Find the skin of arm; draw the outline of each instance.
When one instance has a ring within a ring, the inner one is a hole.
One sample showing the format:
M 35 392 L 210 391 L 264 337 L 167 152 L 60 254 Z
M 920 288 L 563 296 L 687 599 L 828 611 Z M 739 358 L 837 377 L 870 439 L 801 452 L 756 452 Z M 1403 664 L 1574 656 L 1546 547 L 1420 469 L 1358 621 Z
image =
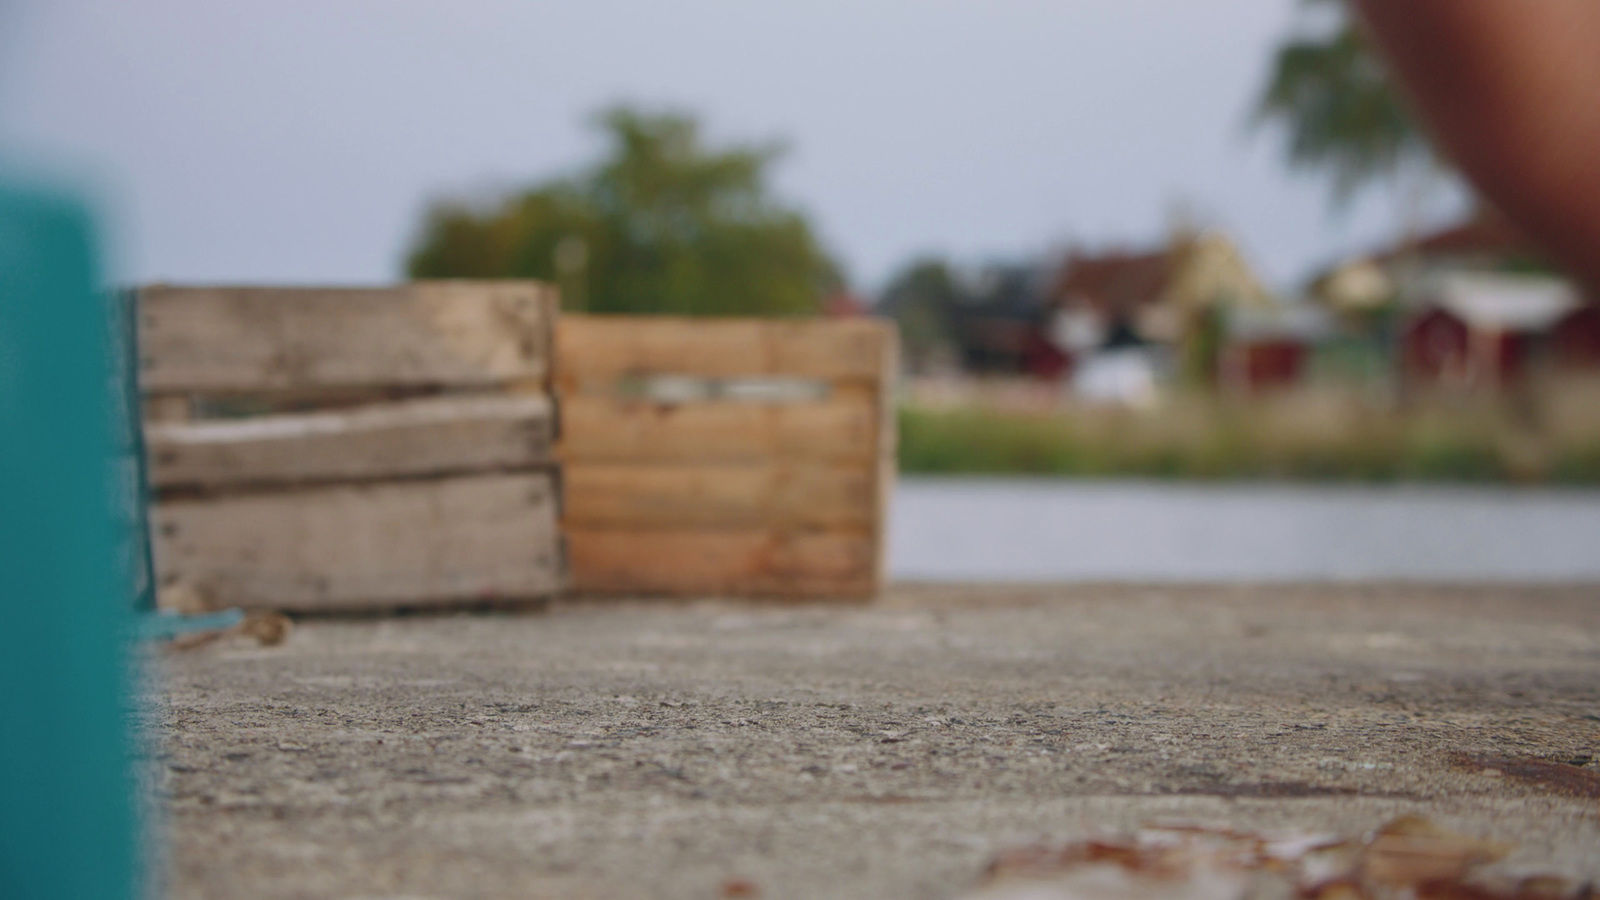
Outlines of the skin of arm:
M 1363 18 L 1438 144 L 1478 186 L 1485 196 L 1592 288 L 1600 288 L 1600 3 L 1593 0 L 1355 0 Z

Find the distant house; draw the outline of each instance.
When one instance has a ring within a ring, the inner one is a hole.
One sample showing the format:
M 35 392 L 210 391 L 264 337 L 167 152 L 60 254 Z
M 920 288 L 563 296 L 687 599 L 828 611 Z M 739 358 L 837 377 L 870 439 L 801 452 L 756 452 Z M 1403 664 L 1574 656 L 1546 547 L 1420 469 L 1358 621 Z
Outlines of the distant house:
M 1418 307 L 1402 328 L 1400 346 L 1402 373 L 1409 383 L 1455 387 L 1499 387 L 1524 376 L 1535 362 L 1587 366 L 1600 364 L 1600 316 L 1570 284 L 1554 278 L 1483 273 L 1459 273 L 1436 278 L 1420 295 Z
M 1275 302 L 1230 240 L 1219 232 L 1209 231 L 1177 238 L 1165 249 L 1136 253 L 1115 252 L 1099 255 L 1069 254 L 1049 292 L 1049 302 L 1056 315 L 1053 333 L 1073 351 L 1092 350 L 1108 342 L 1132 338 L 1147 344 L 1173 344 L 1181 340 L 1194 315 L 1205 309 L 1270 308 Z
M 1600 369 L 1600 313 L 1545 263 L 1540 250 L 1501 215 L 1484 208 L 1464 221 L 1333 266 L 1312 281 L 1309 292 L 1375 351 L 1393 362 L 1393 370 L 1408 383 L 1476 387 L 1498 387 L 1519 378 L 1535 366 L 1559 369 Z
M 1046 331 L 1047 317 L 1039 272 L 1034 266 L 1017 265 L 987 267 L 968 285 L 948 311 L 950 330 L 964 369 L 975 372 L 1029 375 L 1045 379 L 1059 379 L 1066 371 L 1070 359 L 1049 338 Z
M 1185 345 L 1199 339 L 1208 317 L 1222 320 L 1241 310 L 1271 311 L 1277 305 L 1230 240 L 1216 230 L 1177 237 L 1167 248 L 1142 252 L 1116 252 L 1094 255 L 1069 253 L 1048 292 L 1050 340 L 1083 372 L 1085 392 L 1098 393 L 1100 384 L 1135 384 L 1142 380 L 1131 375 L 1133 358 L 1142 357 L 1151 376 L 1171 368 Z M 1110 355 L 1115 355 L 1115 379 L 1097 372 L 1112 365 Z

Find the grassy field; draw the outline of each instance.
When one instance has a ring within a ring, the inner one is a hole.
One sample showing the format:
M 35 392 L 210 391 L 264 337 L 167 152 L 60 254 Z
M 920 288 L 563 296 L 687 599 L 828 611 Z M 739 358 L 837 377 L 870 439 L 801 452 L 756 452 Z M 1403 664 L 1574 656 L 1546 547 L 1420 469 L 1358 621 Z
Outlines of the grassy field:
M 1197 396 L 1176 396 L 1149 410 L 1061 405 L 1045 409 L 1007 409 L 976 403 L 937 407 L 912 403 L 901 408 L 899 460 L 903 472 L 929 474 L 998 474 L 1205 479 L 1270 479 L 1320 481 L 1401 481 L 1600 484 L 1600 384 L 1567 384 L 1518 398 L 1418 398 L 1405 405 L 1379 404 L 1350 392 L 1309 391 L 1245 400 Z

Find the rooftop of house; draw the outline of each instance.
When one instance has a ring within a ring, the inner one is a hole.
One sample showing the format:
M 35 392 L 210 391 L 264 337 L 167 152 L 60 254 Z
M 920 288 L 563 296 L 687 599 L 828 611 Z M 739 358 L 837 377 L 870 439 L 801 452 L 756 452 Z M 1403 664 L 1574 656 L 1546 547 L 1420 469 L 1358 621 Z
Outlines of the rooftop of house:
M 1133 253 L 1120 251 L 1096 256 L 1070 255 L 1047 293 L 1052 306 L 1063 307 L 1085 303 L 1107 313 L 1128 313 L 1156 300 L 1164 293 L 1174 271 L 1174 254 L 1166 248 L 1156 251 Z
M 1537 256 L 1537 248 L 1501 215 L 1492 211 L 1481 211 L 1465 221 L 1400 242 L 1371 256 L 1377 262 L 1390 262 L 1408 257 L 1517 259 Z
M 1314 277 L 1307 288 L 1311 296 L 1341 310 L 1349 311 L 1375 308 L 1395 299 L 1409 305 L 1428 299 L 1417 288 L 1432 288 L 1439 272 L 1491 272 L 1533 264 L 1542 269 L 1540 250 L 1503 216 L 1490 209 L 1484 209 L 1455 224 L 1394 243 L 1328 267 Z
M 1216 304 L 1232 306 L 1270 306 L 1274 301 L 1228 236 L 1219 230 L 1209 229 L 1176 236 L 1167 247 L 1143 252 L 1116 251 L 1097 255 L 1071 254 L 1066 258 L 1047 292 L 1048 302 L 1057 309 L 1088 308 L 1109 317 L 1133 319 L 1153 307 L 1172 305 L 1195 308 Z
M 1475 263 L 1538 260 L 1539 249 L 1504 217 L 1491 209 L 1482 209 L 1457 223 L 1375 249 L 1353 258 L 1342 260 L 1320 271 L 1311 281 L 1313 294 L 1333 278 L 1355 267 L 1372 266 L 1383 268 L 1408 260 Z

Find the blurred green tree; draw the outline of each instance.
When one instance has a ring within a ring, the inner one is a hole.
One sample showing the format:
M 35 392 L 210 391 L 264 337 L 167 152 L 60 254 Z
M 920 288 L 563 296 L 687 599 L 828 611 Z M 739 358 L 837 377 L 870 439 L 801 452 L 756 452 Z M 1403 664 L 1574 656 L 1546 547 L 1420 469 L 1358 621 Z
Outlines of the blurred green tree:
M 774 198 L 767 184 L 770 168 L 783 149 L 775 144 L 707 148 L 697 119 L 682 113 L 652 113 L 625 106 L 607 110 L 596 120 L 609 141 L 604 158 L 575 177 L 547 181 L 485 209 L 449 199 L 431 205 L 406 265 L 413 278 L 539 277 L 560 284 L 567 309 L 590 312 L 707 315 L 801 315 L 815 313 L 823 297 L 842 286 L 841 272 L 820 245 L 804 215 Z
M 913 370 L 923 370 L 940 349 L 948 347 L 953 339 L 952 310 L 960 301 L 961 289 L 952 267 L 946 260 L 936 257 L 924 257 L 911 262 L 894 275 L 881 293 L 877 308 L 883 314 L 891 317 L 898 323 L 903 351 Z
M 1291 166 L 1327 172 L 1331 176 L 1334 204 L 1341 207 L 1363 188 L 1376 182 L 1399 180 L 1409 169 L 1422 173 L 1422 182 L 1411 187 L 1423 191 L 1436 162 L 1427 139 L 1399 97 L 1381 60 L 1376 56 L 1342 0 L 1300 0 L 1308 14 L 1332 14 L 1328 27 L 1290 37 L 1277 50 L 1266 86 L 1255 105 L 1254 125 L 1280 125 L 1287 134 L 1287 153 Z

